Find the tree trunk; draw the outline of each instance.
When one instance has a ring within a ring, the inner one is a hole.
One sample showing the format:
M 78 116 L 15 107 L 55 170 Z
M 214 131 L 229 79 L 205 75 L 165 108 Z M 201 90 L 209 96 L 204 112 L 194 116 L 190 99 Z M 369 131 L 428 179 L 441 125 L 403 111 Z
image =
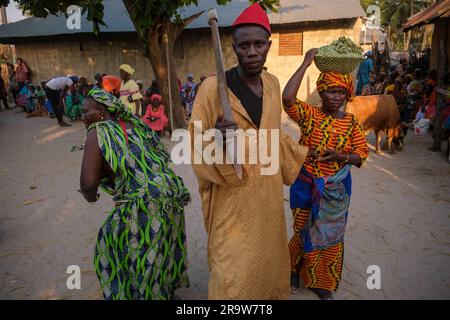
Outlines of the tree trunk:
M 165 108 L 168 118 L 169 118 L 170 128 L 182 128 L 186 126 L 181 101 L 178 83 L 178 79 L 172 57 L 172 52 L 175 41 L 169 23 L 165 23 L 155 28 L 148 31 L 148 57 L 150 61 L 163 98 Z M 170 67 L 170 83 L 169 83 L 169 65 Z M 169 90 L 171 90 L 171 100 L 169 97 Z M 170 58 L 167 61 L 167 56 Z M 169 52 L 166 51 L 168 47 Z M 166 38 L 168 42 L 166 44 Z M 170 99 L 172 104 L 170 105 Z
M 178 79 L 173 61 L 173 48 L 176 40 L 186 26 L 201 15 L 204 11 L 195 14 L 182 20 L 181 24 L 172 23 L 170 18 L 162 17 L 154 22 L 154 26 L 145 30 L 139 29 L 139 25 L 138 20 L 145 20 L 150 19 L 142 11 L 137 14 L 133 13 L 133 1 L 129 0 L 122 0 L 130 16 L 136 29 L 141 42 L 147 50 L 145 54 L 150 61 L 163 98 L 163 102 L 170 124 L 170 128 L 184 128 L 186 127 L 179 89 Z M 169 67 L 170 69 L 170 84 L 169 81 Z M 169 96 L 169 89 L 171 94 Z

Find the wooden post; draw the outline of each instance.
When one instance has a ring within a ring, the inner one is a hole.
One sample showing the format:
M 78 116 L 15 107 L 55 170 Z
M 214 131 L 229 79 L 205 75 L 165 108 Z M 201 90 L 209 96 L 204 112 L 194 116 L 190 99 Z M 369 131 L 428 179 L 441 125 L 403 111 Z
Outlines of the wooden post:
M 449 24 L 442 19 L 438 20 L 437 24 L 441 24 L 445 32 L 439 34 L 439 41 L 438 64 L 438 88 L 434 90 L 437 92 L 437 112 L 433 122 L 434 126 L 433 137 L 433 145 L 432 149 L 435 151 L 441 151 L 442 133 L 443 135 L 442 123 L 440 123 L 440 116 L 442 111 L 446 105 L 448 91 L 443 86 L 443 77 L 447 70 L 448 65 L 447 56 L 447 44 Z M 449 138 L 449 148 L 450 146 L 450 136 Z
M 171 82 L 171 72 L 169 56 L 169 44 L 168 35 L 164 33 L 164 41 L 166 45 L 166 59 L 168 74 L 169 97 L 170 115 L 171 135 L 172 135 L 174 130 L 173 115 L 172 92 L 171 94 L 171 90 L 172 87 Z
M 0 8 L 1 20 L 1 24 L 6 24 L 8 23 L 7 19 L 6 8 L 5 6 L 1 6 Z

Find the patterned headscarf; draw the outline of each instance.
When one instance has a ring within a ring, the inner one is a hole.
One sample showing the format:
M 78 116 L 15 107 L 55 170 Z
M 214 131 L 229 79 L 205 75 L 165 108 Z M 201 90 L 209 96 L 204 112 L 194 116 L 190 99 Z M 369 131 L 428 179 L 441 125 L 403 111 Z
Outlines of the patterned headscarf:
M 123 113 L 127 113 L 128 112 L 126 106 L 116 97 L 110 93 L 109 93 L 104 90 L 95 88 L 91 90 L 90 90 L 87 96 L 92 98 L 96 101 L 102 104 L 107 108 L 109 112 L 114 113 L 120 115 Z
M 321 73 L 317 81 L 317 89 L 319 93 L 320 93 L 332 87 L 338 87 L 346 89 L 347 93 L 347 99 L 352 102 L 353 94 L 353 80 L 351 74 L 345 74 L 334 72 L 324 72 L 326 73 Z
M 130 110 L 116 97 L 110 93 L 107 92 L 101 89 L 96 89 L 96 88 L 89 91 L 88 96 L 104 106 L 110 113 L 114 113 L 117 118 L 125 120 L 131 122 L 135 126 L 140 127 L 145 126 L 140 119 L 134 116 Z

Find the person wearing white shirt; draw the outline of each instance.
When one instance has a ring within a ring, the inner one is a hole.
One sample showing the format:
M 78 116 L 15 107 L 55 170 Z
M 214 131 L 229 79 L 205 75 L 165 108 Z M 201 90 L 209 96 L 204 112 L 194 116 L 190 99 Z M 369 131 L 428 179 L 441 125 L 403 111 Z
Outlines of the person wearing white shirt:
M 78 82 L 78 78 L 74 76 L 68 77 L 60 77 L 54 78 L 47 82 L 45 88 L 46 93 L 47 97 L 51 102 L 53 106 L 54 110 L 58 123 L 62 127 L 66 127 L 71 125 L 63 121 L 63 116 L 64 112 L 63 108 L 64 105 L 63 100 L 68 90 L 72 87 Z

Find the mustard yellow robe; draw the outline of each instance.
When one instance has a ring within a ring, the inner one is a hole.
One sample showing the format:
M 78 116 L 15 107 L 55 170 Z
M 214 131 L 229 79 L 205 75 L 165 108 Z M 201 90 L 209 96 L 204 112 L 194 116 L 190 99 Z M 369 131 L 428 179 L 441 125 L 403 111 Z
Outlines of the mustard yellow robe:
M 244 178 L 239 180 L 232 164 L 193 164 L 194 171 L 198 179 L 205 225 L 208 236 L 208 261 L 210 272 L 208 295 L 209 299 L 287 299 L 289 295 L 290 265 L 284 210 L 283 184 L 290 185 L 295 181 L 307 154 L 307 148 L 301 146 L 286 135 L 280 134 L 280 168 L 275 175 L 260 175 L 261 164 L 247 164 L 243 164 Z M 214 127 L 218 114 L 221 110 L 216 77 L 210 77 L 203 82 L 196 97 L 189 126 L 192 142 L 194 141 L 194 121 L 202 121 L 202 132 Z M 260 129 L 280 129 L 281 121 L 281 97 L 278 79 L 266 72 L 262 72 L 263 89 L 263 108 Z M 240 129 L 246 130 L 252 128 L 258 130 L 237 97 L 229 90 L 234 119 Z M 203 154 L 193 146 L 192 153 Z

